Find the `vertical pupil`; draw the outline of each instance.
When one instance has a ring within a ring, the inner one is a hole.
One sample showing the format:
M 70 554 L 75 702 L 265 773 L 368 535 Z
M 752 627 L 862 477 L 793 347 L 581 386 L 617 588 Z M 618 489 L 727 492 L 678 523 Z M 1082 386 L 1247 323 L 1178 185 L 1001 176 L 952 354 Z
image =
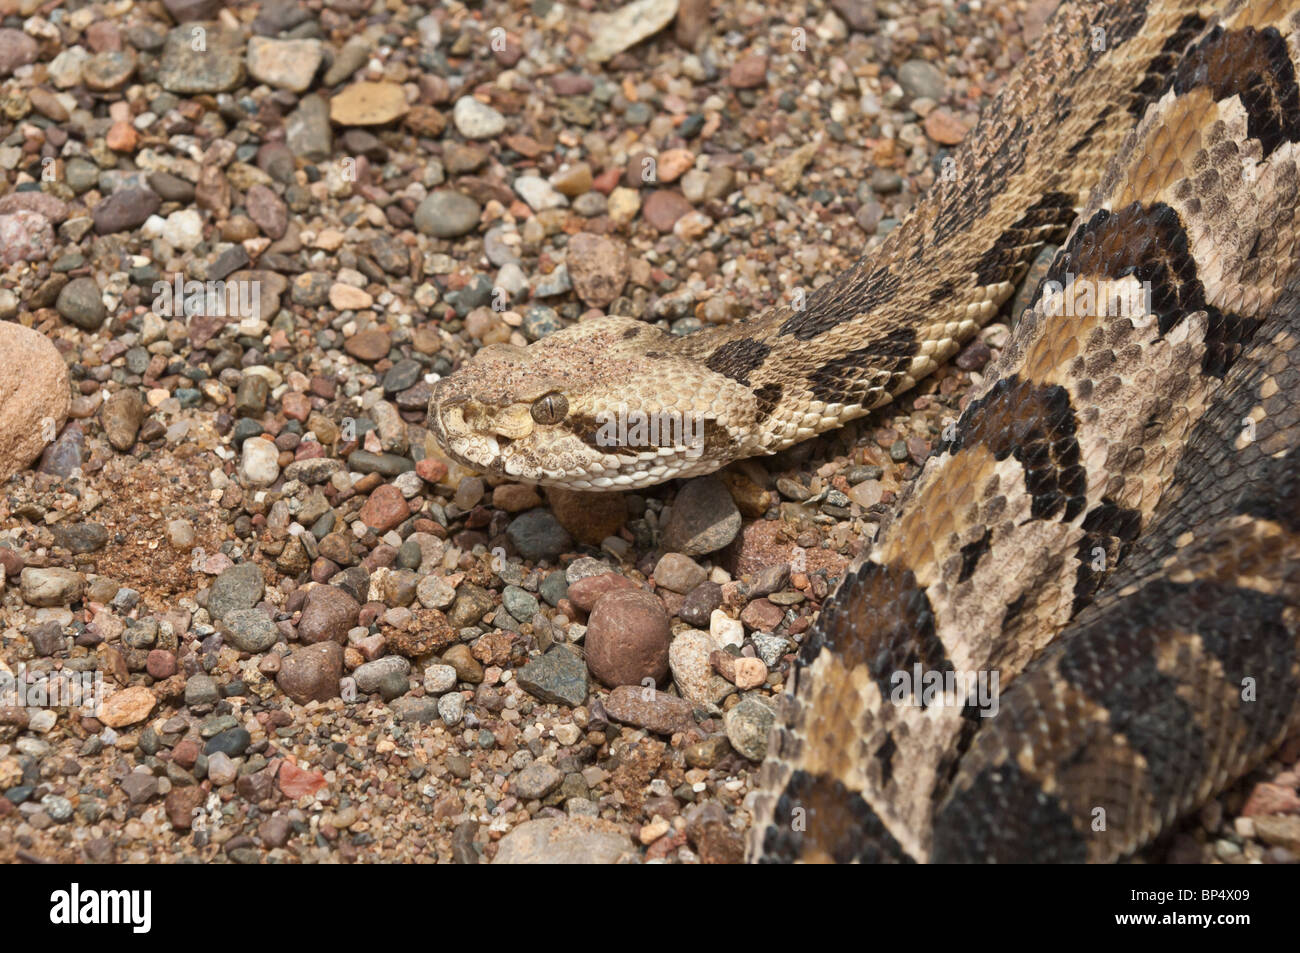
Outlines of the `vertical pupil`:
M 539 423 L 552 424 L 559 422 L 567 413 L 567 402 L 563 395 L 556 393 L 552 393 L 543 396 L 535 401 L 532 407 L 532 415 Z

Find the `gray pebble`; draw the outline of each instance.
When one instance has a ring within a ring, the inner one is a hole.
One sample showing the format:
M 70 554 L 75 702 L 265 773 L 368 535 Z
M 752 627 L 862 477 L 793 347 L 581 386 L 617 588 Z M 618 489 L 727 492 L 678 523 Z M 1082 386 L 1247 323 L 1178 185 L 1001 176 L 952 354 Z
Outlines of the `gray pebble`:
M 530 593 L 516 586 L 507 586 L 502 592 L 502 601 L 509 614 L 521 623 L 528 621 L 541 609 L 537 598 Z
M 523 559 L 530 561 L 553 560 L 573 546 L 573 539 L 548 509 L 538 508 L 528 511 L 515 518 L 507 528 L 507 536 Z
M 266 651 L 280 639 L 281 635 L 277 626 L 264 612 L 258 609 L 235 609 L 227 612 L 223 618 L 225 641 L 238 650 L 254 654 Z
M 480 206 L 472 198 L 450 190 L 440 190 L 432 193 L 421 202 L 414 215 L 414 224 L 421 233 L 439 238 L 454 238 L 468 233 L 477 226 L 481 212 Z
M 942 99 L 945 89 L 945 77 L 937 67 L 925 60 L 914 59 L 904 62 L 897 70 L 897 81 L 909 98 L 926 98 L 934 100 Z
M 256 605 L 262 598 L 265 592 L 265 582 L 261 568 L 253 562 L 232 566 L 223 571 L 214 582 L 208 598 L 208 611 L 213 620 L 222 620 L 226 613 L 239 609 L 249 609 Z
M 63 318 L 83 330 L 94 331 L 100 328 L 107 316 L 107 310 L 102 300 L 100 289 L 93 277 L 74 278 L 60 291 L 55 305 L 56 309 Z
M 739 532 L 741 524 L 740 513 L 724 483 L 714 475 L 689 480 L 682 488 L 673 503 L 663 534 L 663 549 L 693 557 L 712 553 L 730 544 Z
M 523 689 L 543 701 L 575 707 L 581 705 L 586 701 L 588 690 L 587 667 L 584 661 L 568 649 L 556 647 L 544 655 L 532 659 L 516 673 L 516 679 Z
M 759 762 L 766 756 L 769 731 L 775 719 L 775 715 L 771 707 L 753 698 L 745 698 L 724 715 L 724 727 L 728 739 L 735 750 L 748 759 Z
M 383 680 L 390 674 L 395 673 L 401 675 L 404 680 L 410 670 L 410 662 L 401 656 L 391 655 L 358 666 L 352 674 L 360 691 L 368 693 L 378 691 Z
M 522 800 L 542 799 L 559 787 L 565 776 L 554 766 L 540 762 L 535 762 L 519 772 L 512 783 L 511 790 Z

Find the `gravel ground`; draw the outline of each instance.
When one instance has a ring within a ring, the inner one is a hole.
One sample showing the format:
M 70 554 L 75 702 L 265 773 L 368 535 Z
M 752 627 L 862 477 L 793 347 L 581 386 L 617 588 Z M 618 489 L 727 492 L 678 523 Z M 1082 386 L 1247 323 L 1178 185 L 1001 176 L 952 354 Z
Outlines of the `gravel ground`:
M 0 661 L 15 687 L 0 710 L 0 859 L 149 862 L 521 861 L 538 860 L 729 862 L 741 859 L 751 788 L 793 654 L 827 595 L 1008 334 L 1001 322 L 900 403 L 831 436 L 688 483 L 595 498 L 485 480 L 441 459 L 422 422 L 430 385 L 485 343 L 527 343 L 592 313 L 636 314 L 680 333 L 733 319 L 825 281 L 898 222 L 1035 35 L 1052 3 L 762 3 L 685 0 L 448 3 L 178 0 L 93 4 L 0 0 L 0 379 L 25 382 L 0 410 L 0 473 L 12 473 L 0 502 Z M 1142 859 L 1294 862 L 1300 855 L 1299 738 Z M 51 694 L 98 673 L 103 696 L 93 709 L 48 705 Z

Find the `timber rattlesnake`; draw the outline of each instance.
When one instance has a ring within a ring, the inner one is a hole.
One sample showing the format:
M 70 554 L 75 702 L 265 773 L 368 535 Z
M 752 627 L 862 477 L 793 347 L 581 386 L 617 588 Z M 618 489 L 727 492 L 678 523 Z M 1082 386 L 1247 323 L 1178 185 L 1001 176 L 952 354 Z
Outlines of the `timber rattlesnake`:
M 1005 350 L 863 559 L 840 586 L 801 648 L 785 715 L 771 745 L 755 807 L 752 854 L 762 860 L 1110 860 L 1130 852 L 1259 762 L 1300 719 L 1300 469 L 1293 457 L 1300 442 L 1300 174 L 1300 3 L 1269 0 L 1212 5 L 1176 0 L 1064 4 L 923 202 L 879 247 L 795 308 L 779 307 L 736 324 L 678 338 L 636 320 L 612 317 L 581 323 L 525 348 L 491 346 L 434 390 L 429 425 L 452 457 L 485 472 L 581 489 L 625 489 L 710 471 L 745 456 L 771 452 L 870 412 L 948 359 L 1003 304 L 1043 243 L 1066 241 Z M 600 422 L 628 409 L 689 415 L 702 423 L 700 444 L 607 445 Z M 959 696 L 897 704 L 898 677 L 912 672 L 958 679 L 997 672 L 1002 693 L 991 719 Z

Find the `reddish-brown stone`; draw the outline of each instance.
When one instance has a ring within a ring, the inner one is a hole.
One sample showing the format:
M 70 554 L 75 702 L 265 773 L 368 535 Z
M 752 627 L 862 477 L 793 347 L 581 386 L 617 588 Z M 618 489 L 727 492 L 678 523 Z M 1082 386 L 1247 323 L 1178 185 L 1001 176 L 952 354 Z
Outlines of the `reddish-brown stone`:
M 658 683 L 668 674 L 668 651 L 671 635 L 668 615 L 659 599 L 652 594 L 638 589 L 620 590 L 607 593 L 595 602 L 590 615 L 585 643 L 588 668 L 596 678 L 608 686 L 641 685 L 645 678 Z

